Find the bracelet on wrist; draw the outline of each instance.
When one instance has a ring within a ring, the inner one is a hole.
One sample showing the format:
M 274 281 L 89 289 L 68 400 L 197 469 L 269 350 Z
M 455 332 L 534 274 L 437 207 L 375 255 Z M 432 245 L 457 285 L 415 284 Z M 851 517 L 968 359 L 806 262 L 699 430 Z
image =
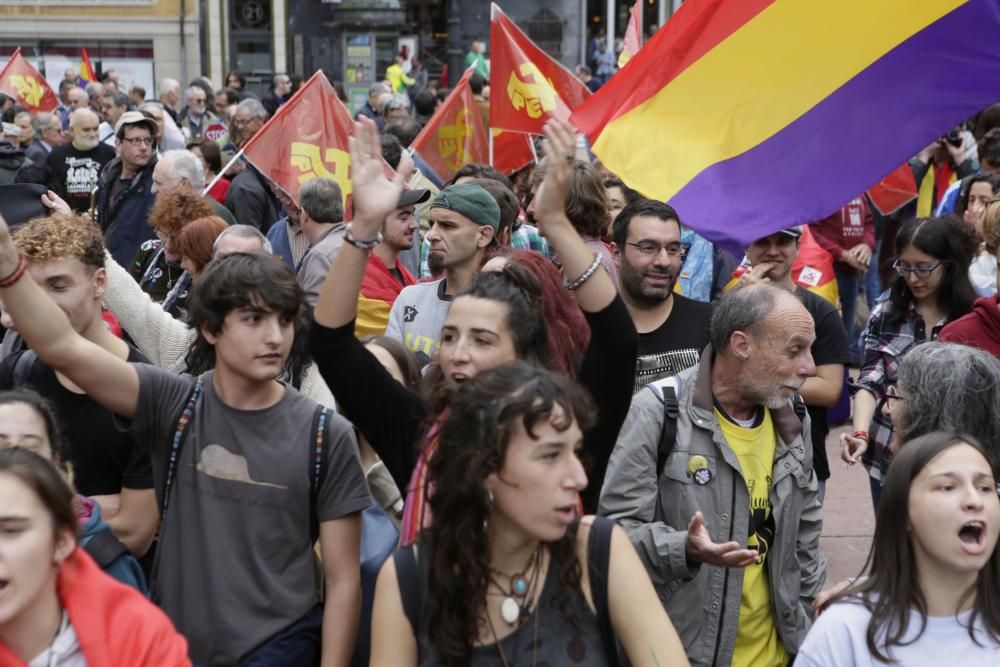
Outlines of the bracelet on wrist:
M 864 440 L 866 443 L 870 441 L 870 437 L 868 432 L 863 430 L 857 430 L 852 433 L 851 436 L 852 437 Z
M 570 291 L 576 291 L 594 275 L 601 265 L 601 260 L 599 255 L 595 254 L 593 262 L 577 279 L 570 283 L 565 283 L 565 288 Z
M 18 282 L 23 276 L 27 268 L 27 260 L 22 256 L 21 256 L 17 267 L 11 274 L 1 280 L 0 281 L 0 288 L 9 288 Z
M 359 249 L 367 252 L 370 251 L 382 242 L 383 236 L 381 232 L 380 232 L 374 237 L 367 239 L 359 239 L 355 238 L 352 232 L 350 223 L 345 230 L 344 239 L 345 242 Z

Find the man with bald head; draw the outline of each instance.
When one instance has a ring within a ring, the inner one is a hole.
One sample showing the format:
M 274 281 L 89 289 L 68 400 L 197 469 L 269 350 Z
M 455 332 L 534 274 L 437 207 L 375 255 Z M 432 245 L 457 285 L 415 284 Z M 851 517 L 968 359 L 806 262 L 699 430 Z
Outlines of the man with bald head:
M 822 516 L 809 439 L 810 420 L 798 393 L 817 370 L 810 350 L 816 336 L 812 316 L 793 293 L 773 284 L 757 284 L 734 289 L 717 302 L 711 321 L 710 342 L 696 366 L 646 386 L 634 398 L 610 461 L 601 495 L 599 513 L 617 520 L 628 533 L 682 639 L 692 665 L 759 665 L 784 667 L 796 653 L 812 621 L 811 603 L 826 579 L 826 560 L 819 548 Z
M 68 143 L 53 148 L 46 160 L 49 177 L 48 187 L 65 200 L 75 212 L 82 213 L 88 211 L 91 206 L 91 194 L 98 183 L 98 175 L 103 166 L 115 158 L 115 149 L 100 142 L 99 131 L 100 121 L 96 113 L 90 110 L 84 101 L 83 106 L 75 109 L 71 114 L 69 126 L 72 140 Z M 85 96 L 83 91 L 77 88 Z

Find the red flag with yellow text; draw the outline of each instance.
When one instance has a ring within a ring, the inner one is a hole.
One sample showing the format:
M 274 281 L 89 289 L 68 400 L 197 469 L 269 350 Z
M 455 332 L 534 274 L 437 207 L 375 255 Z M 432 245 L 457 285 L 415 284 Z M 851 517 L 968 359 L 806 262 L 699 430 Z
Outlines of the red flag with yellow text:
M 277 112 L 247 143 L 243 150 L 245 158 L 298 203 L 300 185 L 316 177 L 330 178 L 338 183 L 344 197 L 345 221 L 350 219 L 352 186 L 350 178 L 350 161 L 348 138 L 353 135 L 354 125 L 348 110 L 338 98 L 330 83 L 321 70 L 315 73 L 287 103 L 281 106 Z
M 493 128 L 540 135 L 545 122 L 550 118 L 567 121 L 571 113 L 590 96 L 590 92 L 582 82 L 562 65 L 549 56 L 521 31 L 497 6 L 493 3 L 490 36 L 491 47 L 490 106 L 490 124 Z
M 24 59 L 18 47 L 0 74 L 0 90 L 14 99 L 33 113 L 54 111 L 59 105 L 58 98 L 41 74 Z
M 435 173 L 441 182 L 448 182 L 460 167 L 469 163 L 487 163 L 489 153 L 488 134 L 468 82 L 474 68 L 469 68 L 443 103 L 411 144 L 411 148 Z

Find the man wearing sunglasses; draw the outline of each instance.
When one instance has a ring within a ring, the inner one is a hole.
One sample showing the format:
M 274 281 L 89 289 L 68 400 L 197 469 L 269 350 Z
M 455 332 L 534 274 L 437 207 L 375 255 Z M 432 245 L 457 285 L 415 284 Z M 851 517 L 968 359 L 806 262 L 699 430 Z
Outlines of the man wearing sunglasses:
M 674 375 L 698 363 L 702 351 L 708 344 L 712 306 L 682 296 L 674 290 L 686 252 L 681 242 L 681 228 L 677 212 L 668 205 L 652 200 L 640 199 L 625 206 L 615 219 L 613 226 L 614 260 L 620 276 L 620 291 L 639 334 L 639 345 L 634 393 L 650 382 Z
M 104 232 L 105 245 L 115 261 L 127 267 L 142 243 L 153 238 L 153 231 L 146 221 L 155 199 L 152 174 L 156 163 L 156 138 L 159 127 L 152 117 L 138 111 L 130 111 L 121 115 L 115 127 L 115 144 L 119 155 L 101 171 L 96 196 L 96 221 Z

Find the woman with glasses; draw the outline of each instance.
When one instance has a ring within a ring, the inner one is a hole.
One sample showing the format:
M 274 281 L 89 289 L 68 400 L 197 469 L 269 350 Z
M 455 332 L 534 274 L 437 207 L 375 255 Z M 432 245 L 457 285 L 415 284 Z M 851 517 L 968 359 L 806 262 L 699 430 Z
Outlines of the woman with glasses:
M 877 507 L 893 433 L 893 423 L 883 412 L 887 388 L 896 383 L 900 360 L 916 343 L 935 339 L 944 325 L 971 311 L 976 295 L 968 276 L 969 264 L 978 244 L 971 227 L 956 218 L 918 218 L 902 228 L 895 240 L 896 260 L 893 267 L 897 274 L 887 299 L 875 306 L 864 333 L 864 361 L 857 380 L 852 383 L 853 398 L 853 433 L 841 435 L 842 459 L 850 465 L 861 461 L 869 473 L 873 504 Z

